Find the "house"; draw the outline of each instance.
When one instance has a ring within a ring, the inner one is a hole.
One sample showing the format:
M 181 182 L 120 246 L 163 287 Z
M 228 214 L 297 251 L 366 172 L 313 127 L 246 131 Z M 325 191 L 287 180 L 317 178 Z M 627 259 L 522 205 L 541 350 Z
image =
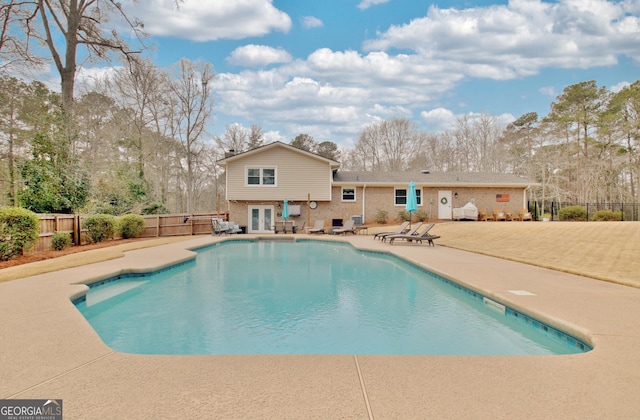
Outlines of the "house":
M 217 162 L 226 171 L 226 195 L 227 207 L 232 219 L 243 226 L 246 222 L 248 233 L 260 233 L 273 232 L 274 227 L 281 219 L 284 200 L 288 201 L 290 218 L 298 227 L 312 225 L 317 219 L 325 219 L 328 228 L 354 216 L 360 216 L 364 223 L 374 221 L 381 212 L 387 212 L 390 221 L 396 218 L 398 213 L 404 210 L 409 182 L 414 180 L 418 201 L 418 210 L 427 213 L 431 219 L 452 219 L 452 208 L 464 206 L 468 201 L 491 211 L 495 208 L 517 210 L 527 207 L 527 190 L 533 183 L 514 175 L 503 174 L 455 173 L 434 173 L 427 171 L 381 173 L 340 171 L 338 162 L 280 142 L 276 142 L 238 154 L 231 154 Z

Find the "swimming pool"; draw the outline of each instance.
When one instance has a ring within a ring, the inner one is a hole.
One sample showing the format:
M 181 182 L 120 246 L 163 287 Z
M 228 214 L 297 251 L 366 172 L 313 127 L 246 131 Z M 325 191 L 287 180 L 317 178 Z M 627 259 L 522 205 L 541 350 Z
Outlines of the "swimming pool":
M 91 287 L 85 298 L 74 302 L 106 344 L 118 351 L 143 354 L 399 354 L 498 355 L 566 354 L 590 350 L 585 343 L 462 287 L 449 280 L 388 254 L 358 250 L 346 243 L 309 240 L 279 241 L 229 240 L 200 250 L 195 261 L 148 275 L 124 275 Z

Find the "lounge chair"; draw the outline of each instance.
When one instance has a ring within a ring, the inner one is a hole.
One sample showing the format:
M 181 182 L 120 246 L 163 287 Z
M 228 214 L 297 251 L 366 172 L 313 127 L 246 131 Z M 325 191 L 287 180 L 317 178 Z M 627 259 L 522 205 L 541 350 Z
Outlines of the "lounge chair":
M 428 241 L 428 245 L 435 246 L 433 240 L 441 237 L 437 235 L 432 235 L 428 233 L 435 224 L 429 224 L 424 231 L 418 234 L 410 235 L 392 235 L 390 238 L 390 244 L 393 245 L 393 242 L 398 239 L 402 239 L 406 240 L 410 242 L 414 241 L 422 243 L 422 241 Z
M 320 233 L 324 234 L 325 230 L 324 226 L 325 222 L 324 220 L 316 220 L 314 225 L 315 226 L 306 228 L 306 232 L 309 234 L 316 233 Z
M 386 242 L 386 239 L 389 239 L 393 237 L 399 236 L 412 235 L 416 235 L 418 231 L 423 224 L 422 222 L 418 222 L 414 225 L 415 226 L 405 233 L 388 235 L 385 235 L 382 239 L 383 242 Z M 430 229 L 430 228 L 431 227 L 427 228 Z
M 350 219 L 345 222 L 343 228 L 333 229 L 333 233 L 336 234 L 345 234 L 351 232 L 349 233 L 355 234 L 356 227 L 355 229 L 354 224 L 354 220 Z
M 381 239 L 388 235 L 397 234 L 402 234 L 406 232 L 408 225 L 409 227 L 409 222 L 407 221 L 405 222 L 404 222 L 398 227 L 396 231 L 390 232 L 381 232 L 374 234 L 373 238 L 376 239 L 376 238 Z

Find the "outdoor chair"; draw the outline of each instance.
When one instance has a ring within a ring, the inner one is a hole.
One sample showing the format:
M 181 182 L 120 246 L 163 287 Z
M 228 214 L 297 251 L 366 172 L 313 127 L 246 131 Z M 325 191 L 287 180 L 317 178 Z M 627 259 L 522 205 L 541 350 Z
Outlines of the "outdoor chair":
M 350 233 L 355 234 L 354 220 L 350 219 L 345 222 L 343 228 L 333 229 L 333 233 L 336 234 L 343 234 Z
M 316 221 L 313 227 L 306 228 L 307 233 L 309 234 L 316 233 L 320 233 L 324 234 L 325 230 L 324 226 L 325 222 L 324 220 L 316 220 Z
M 487 212 L 486 208 L 481 208 L 483 209 L 479 209 L 478 217 L 478 221 L 489 221 L 489 220 L 493 221 L 494 219 L 493 215 L 488 213 Z
M 497 221 L 506 221 L 506 216 L 503 210 L 499 209 L 494 209 L 493 216 L 494 220 Z
M 510 209 L 505 209 L 503 210 L 505 217 L 505 221 L 512 221 L 513 219 L 513 215 Z
M 229 221 L 228 224 L 229 229 L 228 229 L 227 233 L 232 234 L 237 234 L 241 232 L 242 232 L 242 230 L 239 226 L 239 225 L 232 221 Z
M 397 234 L 387 235 L 383 237 L 382 236 L 382 241 L 386 243 L 386 239 L 388 239 L 399 236 L 409 236 L 416 235 L 418 231 L 423 224 L 422 222 L 417 222 L 408 232 L 401 234 Z M 433 224 L 433 223 L 427 226 L 427 230 L 431 228 Z
M 392 235 L 389 237 L 391 246 L 395 240 L 402 239 L 408 242 L 412 242 L 414 241 L 422 243 L 422 241 L 428 241 L 428 245 L 435 246 L 433 240 L 441 237 L 437 235 L 433 235 L 429 234 L 429 232 L 435 224 L 431 223 L 432 224 L 427 225 L 426 229 L 420 233 L 418 233 L 411 235 Z
M 382 240 L 385 236 L 395 234 L 401 234 L 405 233 L 410 223 L 407 221 L 405 221 L 398 227 L 396 231 L 390 232 L 381 232 L 374 234 L 373 238 Z
M 212 218 L 212 234 L 218 236 L 224 234 L 228 234 L 232 227 L 229 226 L 229 224 L 221 219 L 217 218 Z
M 529 212 L 525 209 L 521 209 L 519 212 L 519 217 L 521 221 L 531 221 L 533 220 L 531 212 Z

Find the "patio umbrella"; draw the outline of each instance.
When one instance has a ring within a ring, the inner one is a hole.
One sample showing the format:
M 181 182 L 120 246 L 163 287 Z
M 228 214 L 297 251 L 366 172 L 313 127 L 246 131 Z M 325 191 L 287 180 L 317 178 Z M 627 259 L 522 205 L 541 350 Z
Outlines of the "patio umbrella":
M 410 219 L 409 221 L 411 226 L 412 213 L 417 210 L 417 199 L 415 187 L 415 184 L 412 180 L 409 185 L 406 204 L 405 209 L 410 215 Z
M 288 200 L 286 198 L 283 203 L 282 213 L 283 223 L 283 232 L 286 233 L 286 224 L 287 220 L 289 217 Z

